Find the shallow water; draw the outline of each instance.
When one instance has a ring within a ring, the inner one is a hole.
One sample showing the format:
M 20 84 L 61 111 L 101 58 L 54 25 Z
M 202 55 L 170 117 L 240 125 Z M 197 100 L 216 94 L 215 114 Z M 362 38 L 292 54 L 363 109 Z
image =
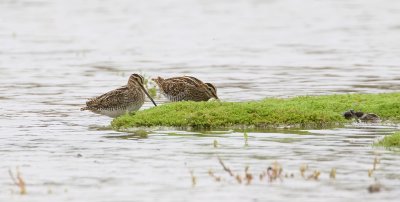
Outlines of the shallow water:
M 393 0 L 384 2 L 375 0 L 321 1 L 314 0 L 296 1 L 283 0 L 213 1 L 178 0 L 158 1 L 100 1 L 2 0 L 0 4 L 0 104 L 2 115 L 0 119 L 0 201 L 240 201 L 261 201 L 267 199 L 277 201 L 350 201 L 355 199 L 374 201 L 397 201 L 400 191 L 400 156 L 398 152 L 371 147 L 372 143 L 382 136 L 399 130 L 400 126 L 378 125 L 350 125 L 345 128 L 295 131 L 285 130 L 272 130 L 249 132 L 246 146 L 242 131 L 195 132 L 166 129 L 153 129 L 147 137 L 139 137 L 131 134 L 107 129 L 111 119 L 78 110 L 87 99 L 124 84 L 131 73 L 141 73 L 151 77 L 160 76 L 192 75 L 216 84 L 220 98 L 229 101 L 255 100 L 267 97 L 283 97 L 354 92 L 374 93 L 400 91 L 400 1 Z M 294 174 L 294 178 L 284 178 L 275 182 L 259 181 L 257 175 L 276 160 L 282 165 L 284 173 Z M 217 155 L 235 172 L 243 174 L 246 165 L 255 178 L 250 186 L 240 185 L 224 171 L 218 163 Z M 18 166 L 27 184 L 27 195 L 20 197 L 7 172 L 13 170 Z M 299 167 L 303 164 L 308 164 L 307 176 L 317 169 L 321 172 L 320 181 L 305 180 L 300 176 Z M 384 187 L 380 193 L 368 194 L 367 187 L 375 182 L 375 177 Z M 368 177 L 368 169 L 372 168 L 375 157 L 381 160 L 372 177 Z M 208 174 L 209 168 L 224 179 L 216 183 Z M 337 168 L 336 180 L 328 179 L 331 168 Z M 198 182 L 192 187 L 190 169 Z M 147 102 L 143 108 L 151 107 L 151 103 Z M 212 147 L 215 139 L 219 147 Z

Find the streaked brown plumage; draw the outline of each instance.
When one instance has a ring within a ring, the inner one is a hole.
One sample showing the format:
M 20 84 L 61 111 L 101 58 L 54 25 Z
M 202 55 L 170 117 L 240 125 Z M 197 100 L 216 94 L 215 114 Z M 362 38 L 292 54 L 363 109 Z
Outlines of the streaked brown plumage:
M 128 84 L 117 89 L 108 92 L 100 96 L 93 98 L 86 102 L 86 107 L 84 107 L 80 110 L 89 110 L 95 113 L 105 115 L 111 117 L 116 117 L 124 114 L 130 112 L 139 110 L 143 104 L 145 99 L 145 94 L 148 96 L 155 106 L 157 106 L 154 101 L 145 89 L 143 85 L 144 81 L 143 77 L 137 74 L 132 74 L 128 80 Z
M 159 86 L 161 93 L 171 101 L 173 102 L 182 101 L 207 101 L 212 98 L 218 99 L 217 92 L 215 86 L 210 83 L 204 83 L 200 80 L 194 77 L 190 76 L 183 76 L 181 77 L 174 77 L 165 79 L 161 77 L 158 77 L 152 80 Z

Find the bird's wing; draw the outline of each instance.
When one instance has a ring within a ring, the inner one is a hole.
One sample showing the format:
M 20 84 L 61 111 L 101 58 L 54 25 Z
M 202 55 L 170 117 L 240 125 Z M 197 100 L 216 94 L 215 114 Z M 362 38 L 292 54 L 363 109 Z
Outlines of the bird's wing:
M 126 85 L 119 88 L 108 92 L 104 94 L 94 98 L 86 102 L 86 104 L 89 108 L 100 109 L 114 109 L 118 108 L 123 107 L 129 103 L 125 100 L 128 100 L 128 96 L 126 92 L 128 90 Z
M 213 97 L 208 93 L 207 89 L 201 86 L 187 86 L 184 93 L 185 95 L 189 95 L 190 93 L 190 100 L 197 101 L 206 101 L 210 98 Z
M 173 77 L 165 79 L 164 82 L 185 82 L 191 85 L 195 86 L 199 86 L 204 83 L 200 80 L 194 77 L 190 76 L 183 76 L 179 77 Z
M 162 86 L 162 90 L 167 94 L 171 96 L 178 96 L 182 94 L 183 93 L 187 92 L 187 89 L 190 88 L 194 87 L 194 86 L 188 83 L 181 80 L 175 81 L 177 80 L 172 80 L 170 81 L 165 81 L 164 85 Z

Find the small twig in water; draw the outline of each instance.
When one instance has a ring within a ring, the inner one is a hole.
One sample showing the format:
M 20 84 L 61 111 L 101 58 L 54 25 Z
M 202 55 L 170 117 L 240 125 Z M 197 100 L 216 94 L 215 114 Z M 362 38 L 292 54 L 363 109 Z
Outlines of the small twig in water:
M 218 141 L 216 140 L 214 140 L 213 143 L 214 148 L 217 148 L 218 146 Z
M 372 169 L 368 169 L 368 177 L 372 177 L 373 173 L 374 170 Z
M 309 175 L 307 179 L 308 180 L 312 179 L 317 180 L 319 180 L 319 177 L 321 173 L 317 170 L 316 170 L 312 173 L 314 174 Z
M 373 170 L 376 170 L 377 166 L 377 164 L 381 163 L 379 162 L 381 161 L 377 158 L 379 157 L 375 157 L 373 164 Z
M 268 177 L 270 182 L 274 181 L 279 178 L 280 179 L 282 180 L 282 172 L 283 170 L 280 164 L 275 161 L 272 166 L 271 166 L 267 168 L 267 172 L 266 173 Z
M 189 171 L 191 177 L 192 187 L 195 187 L 197 183 L 197 179 L 195 175 L 194 176 L 194 172 L 193 169 L 190 169 L 185 161 L 184 165 L 185 163 L 185 167 L 187 167 Z
M 194 175 L 194 173 L 193 169 L 190 169 L 189 171 L 191 176 L 192 184 L 193 187 L 195 187 L 197 183 L 197 179 Z
M 336 168 L 332 168 L 330 174 L 330 179 L 336 179 Z
M 242 183 L 242 179 L 240 175 L 236 175 L 235 180 L 236 178 L 236 180 L 240 185 Z
M 215 181 L 220 182 L 221 181 L 221 177 L 215 175 L 213 171 L 210 169 L 208 172 L 209 176 L 211 176 Z
M 308 165 L 306 164 L 302 164 L 300 167 L 300 173 L 303 178 L 305 178 L 305 172 L 308 168 Z
M 27 193 L 26 190 L 26 185 L 24 180 L 23 180 L 18 168 L 17 166 L 16 171 L 16 176 L 15 178 L 13 173 L 10 168 L 9 170 L 9 174 L 14 184 L 18 186 L 20 190 L 20 194 L 23 195 L 25 195 Z
M 232 173 L 231 169 L 228 168 L 224 163 L 220 157 L 218 155 L 218 160 L 221 165 L 222 166 L 224 170 L 230 174 L 230 176 L 234 176 L 233 171 Z
M 245 173 L 246 185 L 247 185 L 251 184 L 252 178 L 253 180 L 253 175 L 247 171 L 249 171 L 249 166 L 246 166 L 245 169 Z

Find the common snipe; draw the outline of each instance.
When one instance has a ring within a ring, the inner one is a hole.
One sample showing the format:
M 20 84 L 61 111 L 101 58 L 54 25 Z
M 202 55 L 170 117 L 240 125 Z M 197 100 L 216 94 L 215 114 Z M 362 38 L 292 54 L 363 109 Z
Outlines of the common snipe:
M 112 117 L 116 117 L 124 114 L 130 112 L 139 110 L 143 104 L 145 99 L 145 94 L 148 96 L 155 106 L 157 106 L 154 101 L 143 86 L 144 82 L 144 78 L 140 75 L 136 74 L 132 74 L 129 79 L 127 85 L 121 87 L 94 98 L 93 98 L 86 102 L 86 107 L 81 108 L 81 110 L 89 110 L 95 113 Z
M 183 76 L 181 77 L 174 77 L 165 79 L 161 77 L 159 77 L 152 79 L 159 86 L 161 93 L 171 101 L 173 102 L 182 101 L 207 101 L 212 98 L 218 99 L 217 91 L 214 85 L 210 83 L 204 83 L 200 80 L 194 77 L 190 76 Z

